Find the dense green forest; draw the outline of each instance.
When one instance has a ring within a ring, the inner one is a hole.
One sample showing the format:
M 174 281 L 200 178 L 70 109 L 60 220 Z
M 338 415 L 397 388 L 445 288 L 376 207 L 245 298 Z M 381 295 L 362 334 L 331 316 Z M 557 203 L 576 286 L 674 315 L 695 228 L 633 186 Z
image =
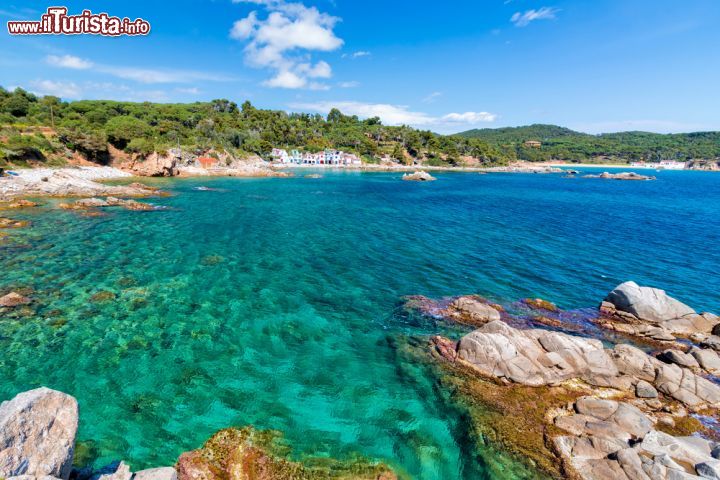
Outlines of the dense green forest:
M 431 165 L 461 164 L 463 157 L 472 157 L 487 165 L 501 164 L 513 159 L 503 149 L 491 146 L 483 140 L 440 135 L 407 127 L 383 126 L 379 118 L 360 119 L 334 110 L 326 116 L 257 109 L 247 101 L 241 105 L 222 99 L 202 103 L 182 104 L 136 103 L 111 101 L 85 101 L 63 102 L 52 96 L 38 97 L 20 89 L 11 92 L 0 89 L 0 155 L 0 161 L 11 162 L 29 158 L 39 160 L 57 157 L 57 153 L 66 150 L 79 151 L 87 158 L 102 164 L 108 160 L 108 144 L 127 152 L 143 155 L 177 146 L 200 153 L 210 150 L 224 150 L 239 156 L 254 154 L 265 156 L 274 148 L 298 148 L 308 151 L 335 148 L 359 154 L 366 162 L 373 162 L 385 155 L 410 164 L 416 159 Z M 49 127 L 44 133 L 31 127 Z
M 668 160 L 686 161 L 695 159 L 700 160 L 720 159 L 720 132 L 703 132 L 683 134 L 661 134 L 642 132 L 631 132 L 591 135 L 552 125 L 532 125 L 526 127 L 472 130 L 458 134 L 465 138 L 481 139 L 492 145 L 512 146 L 518 158 L 531 161 L 558 160 L 577 161 L 595 161 L 599 160 L 622 161 L 643 160 L 647 161 Z M 524 145 L 528 141 L 538 141 L 543 144 L 539 149 Z
M 240 157 L 256 154 L 266 157 L 273 148 L 297 148 L 307 151 L 334 148 L 356 153 L 367 162 L 376 162 L 384 156 L 405 163 L 417 162 L 429 165 L 502 165 L 518 160 L 618 161 L 668 159 L 720 159 L 720 132 L 671 135 L 632 132 L 594 136 L 551 125 L 535 125 L 527 127 L 473 130 L 456 135 L 441 135 L 404 126 L 384 126 L 378 117 L 366 119 L 345 115 L 334 109 L 327 116 L 260 109 L 247 102 L 240 105 L 225 99 L 185 104 L 138 103 L 96 100 L 65 102 L 54 96 L 40 97 L 18 88 L 12 92 L 0 88 L 0 165 L 36 163 L 61 165 L 76 152 L 91 161 L 105 163 L 109 162 L 111 147 L 142 156 L 180 146 L 185 150 L 200 154 L 211 150 L 224 151 Z M 526 146 L 527 141 L 541 141 L 539 147 Z

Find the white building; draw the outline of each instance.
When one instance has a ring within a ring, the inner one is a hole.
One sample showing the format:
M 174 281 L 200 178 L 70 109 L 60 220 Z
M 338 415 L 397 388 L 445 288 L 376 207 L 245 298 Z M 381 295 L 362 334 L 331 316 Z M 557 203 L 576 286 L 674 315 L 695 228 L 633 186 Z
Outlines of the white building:
M 668 160 L 663 160 L 659 162 L 631 162 L 629 165 L 633 167 L 644 168 L 662 169 L 669 170 L 684 170 L 686 167 L 686 163 Z
M 281 163 L 285 164 L 290 163 L 290 156 L 286 150 L 274 148 L 272 151 L 271 156 L 272 157 L 274 161 L 278 161 Z
M 273 161 L 284 164 L 307 165 L 327 165 L 350 166 L 357 166 L 362 164 L 361 160 L 356 155 L 333 149 L 328 149 L 315 153 L 305 152 L 301 152 L 297 149 L 292 149 L 289 154 L 286 150 L 274 148 L 271 154 Z

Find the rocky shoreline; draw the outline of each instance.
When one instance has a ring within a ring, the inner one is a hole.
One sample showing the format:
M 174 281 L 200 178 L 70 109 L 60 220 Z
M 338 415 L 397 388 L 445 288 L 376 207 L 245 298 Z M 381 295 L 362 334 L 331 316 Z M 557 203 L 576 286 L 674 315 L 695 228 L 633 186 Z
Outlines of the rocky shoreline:
M 475 295 L 438 302 L 422 297 L 409 297 L 406 308 L 440 320 L 479 327 L 456 341 L 440 336 L 430 338 L 429 351 L 444 369 L 443 382 L 454 386 L 458 397 L 477 418 L 477 430 L 496 437 L 497 441 L 552 477 L 588 480 L 720 478 L 720 433 L 706 427 L 698 419 L 720 417 L 720 382 L 714 376 L 720 366 L 720 317 L 707 313 L 698 313 L 660 290 L 625 282 L 609 292 L 591 320 L 600 328 L 616 332 L 620 325 L 643 326 L 623 330 L 642 341 L 645 326 L 653 329 L 653 339 L 663 341 L 668 348 L 649 352 L 629 343 L 616 342 L 610 347 L 590 335 L 599 333 L 563 321 L 562 313 L 552 303 L 529 299 L 520 303 L 535 313 L 522 317 Z

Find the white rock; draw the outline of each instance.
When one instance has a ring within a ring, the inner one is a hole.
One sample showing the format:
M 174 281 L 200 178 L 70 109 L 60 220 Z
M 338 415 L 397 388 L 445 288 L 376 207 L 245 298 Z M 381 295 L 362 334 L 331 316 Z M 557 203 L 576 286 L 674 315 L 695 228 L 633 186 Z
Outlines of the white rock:
M 177 480 L 177 474 L 176 470 L 172 467 L 162 467 L 160 468 L 156 468 L 144 470 L 135 473 L 133 480 Z
M 22 475 L 41 476 L 52 476 L 67 480 L 71 471 L 75 440 L 78 423 L 78 402 L 71 396 L 44 387 L 19 394 L 11 400 L 0 404 L 0 477 L 10 477 Z

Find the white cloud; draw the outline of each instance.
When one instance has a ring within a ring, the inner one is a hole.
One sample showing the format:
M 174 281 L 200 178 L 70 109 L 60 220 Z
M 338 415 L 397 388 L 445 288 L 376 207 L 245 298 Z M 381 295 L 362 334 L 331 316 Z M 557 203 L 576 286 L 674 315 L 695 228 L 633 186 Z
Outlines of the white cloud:
M 516 12 L 511 18 L 511 22 L 517 27 L 524 27 L 537 20 L 546 20 L 555 19 L 559 9 L 550 7 L 543 7 L 537 10 L 533 9 L 522 12 Z
M 136 81 L 142 83 L 150 84 L 165 83 L 190 83 L 196 81 L 229 81 L 233 78 L 222 75 L 204 72 L 194 71 L 150 69 L 131 67 L 98 66 L 97 71 L 115 76 L 119 78 Z
M 337 85 L 341 88 L 355 88 L 360 86 L 360 82 L 356 81 L 348 81 L 344 82 L 341 82 Z
M 290 108 L 300 110 L 308 110 L 322 113 L 326 113 L 335 108 L 348 115 L 356 115 L 361 118 L 380 117 L 383 122 L 388 125 L 408 125 L 426 127 L 430 126 L 440 129 L 459 124 L 476 124 L 496 121 L 497 115 L 486 112 L 451 113 L 438 117 L 422 112 L 411 111 L 408 106 L 377 103 L 366 103 L 354 101 L 323 101 L 311 103 L 299 103 L 291 104 Z
M 88 69 L 92 67 L 93 63 L 87 60 L 82 59 L 76 56 L 68 55 L 58 56 L 54 55 L 50 55 L 46 57 L 46 62 L 51 65 L 63 68 L 78 69 Z
M 86 81 L 81 83 L 46 80 L 30 82 L 30 91 L 40 95 L 52 95 L 67 99 L 104 99 L 139 102 L 146 101 L 164 102 L 170 99 L 166 92 L 162 90 L 141 90 L 127 85 L 110 82 L 102 82 Z
M 296 71 L 310 78 L 330 78 L 332 75 L 332 70 L 329 64 L 325 61 L 321 61 L 313 65 L 308 63 L 298 64 L 296 67 Z
M 487 112 L 466 112 L 462 113 L 451 113 L 442 117 L 442 120 L 455 123 L 464 123 L 475 124 L 485 122 L 493 122 L 497 119 L 497 115 Z
M 60 97 L 66 99 L 76 99 L 80 98 L 81 93 L 81 88 L 76 84 L 72 82 L 66 82 L 46 80 L 38 80 L 30 83 L 34 92 L 43 95 L 50 95 Z
M 250 12 L 246 17 L 235 22 L 230 32 L 230 37 L 237 40 L 248 41 L 245 47 L 245 60 L 251 67 L 275 70 L 274 76 L 262 84 L 272 87 L 296 89 L 300 88 L 329 87 L 308 80 L 314 78 L 331 78 L 332 70 L 328 62 L 322 61 L 313 64 L 309 59 L 309 52 L 329 52 L 340 48 L 344 42 L 336 36 L 333 30 L 340 19 L 321 12 L 316 7 L 307 7 L 301 3 L 287 3 L 281 0 L 234 0 L 234 3 L 251 3 L 264 6 L 268 11 L 267 19 L 260 19 L 257 11 Z
M 371 52 L 367 51 L 355 51 L 357 52 L 349 53 L 345 53 L 340 57 L 344 58 L 348 58 L 355 59 L 363 57 L 371 56 Z
M 443 93 L 442 92 L 436 91 L 437 92 L 433 92 L 421 100 L 425 103 L 434 103 L 437 99 L 443 95 Z
M 264 82 L 263 85 L 270 87 L 277 88 L 296 89 L 305 87 L 308 83 L 306 79 L 288 70 L 278 72 L 276 76 Z
M 148 84 L 171 83 L 190 83 L 196 81 L 230 81 L 234 79 L 228 76 L 206 72 L 182 70 L 138 68 L 139 67 L 96 64 L 88 60 L 70 55 L 57 56 L 49 55 L 45 59 L 48 64 L 58 68 L 77 69 L 87 69 L 92 68 L 95 72 L 108 74 L 119 78 Z
M 196 87 L 190 87 L 188 88 L 177 88 L 174 90 L 180 93 L 181 93 L 193 95 L 197 95 L 201 93 L 201 91 Z

